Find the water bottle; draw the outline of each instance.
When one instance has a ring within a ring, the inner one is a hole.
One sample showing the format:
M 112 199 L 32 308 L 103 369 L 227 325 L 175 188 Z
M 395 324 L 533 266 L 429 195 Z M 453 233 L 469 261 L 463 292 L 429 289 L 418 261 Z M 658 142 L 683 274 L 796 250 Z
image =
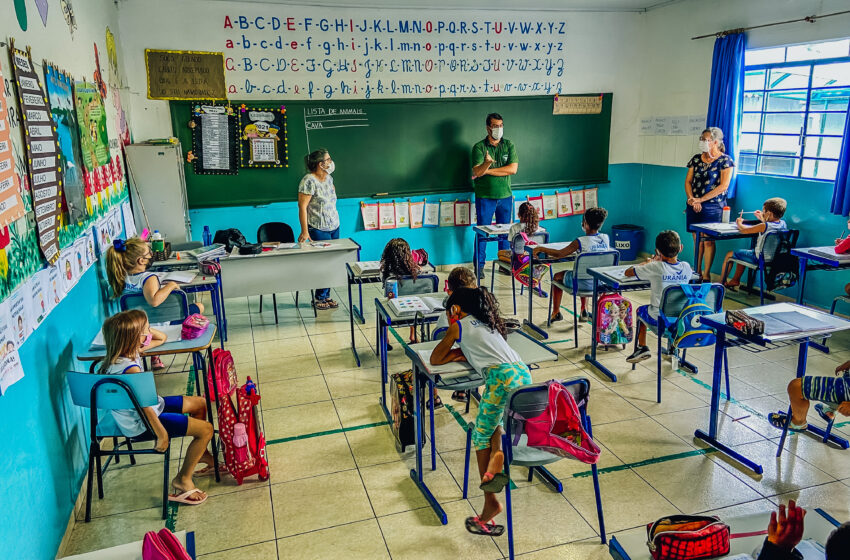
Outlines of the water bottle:
M 722 213 L 722 222 L 725 223 L 729 223 L 730 221 L 730 216 L 731 210 L 729 206 L 724 206 Z
M 212 244 L 212 235 L 209 226 L 205 225 L 203 229 L 202 237 L 203 245 L 208 246 Z
M 387 280 L 385 286 L 385 296 L 391 299 L 398 297 L 398 284 L 397 280 Z
M 155 230 L 151 238 L 151 247 L 154 252 L 164 251 L 164 243 L 163 238 L 159 230 Z

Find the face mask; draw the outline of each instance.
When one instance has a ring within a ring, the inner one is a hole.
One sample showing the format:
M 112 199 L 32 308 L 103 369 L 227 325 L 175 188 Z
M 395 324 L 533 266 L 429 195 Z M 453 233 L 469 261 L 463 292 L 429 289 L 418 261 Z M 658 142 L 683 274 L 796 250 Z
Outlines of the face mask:
M 327 174 L 331 174 L 334 172 L 335 168 L 335 164 L 332 160 L 324 169 Z
M 146 347 L 150 345 L 152 340 L 152 333 L 148 332 L 142 342 L 142 347 Z
M 491 136 L 494 140 L 498 140 L 497 141 L 501 139 L 503 135 L 503 127 L 497 127 L 491 129 Z
M 711 141 L 701 140 L 699 142 L 699 148 L 701 152 L 706 153 L 710 152 L 711 146 Z

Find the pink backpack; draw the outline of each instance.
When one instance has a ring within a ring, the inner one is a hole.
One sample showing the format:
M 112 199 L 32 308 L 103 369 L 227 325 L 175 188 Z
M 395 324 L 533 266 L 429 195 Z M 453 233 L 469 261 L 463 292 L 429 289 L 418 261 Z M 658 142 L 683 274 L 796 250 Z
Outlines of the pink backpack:
M 230 352 L 219 348 L 215 348 L 212 353 L 213 358 L 210 370 L 208 373 L 208 382 L 210 389 L 210 399 L 215 400 L 215 391 L 213 391 L 213 381 L 216 380 L 219 399 L 226 395 L 230 395 L 237 389 L 238 383 L 236 373 L 234 360 Z
M 524 431 L 527 436 L 527 445 L 563 457 L 572 457 L 586 464 L 594 464 L 598 461 L 601 450 L 592 440 L 584 429 L 581 415 L 572 393 L 559 382 L 551 379 L 548 383 L 548 403 L 544 411 L 538 416 L 524 420 Z
M 191 557 L 182 544 L 167 528 L 163 528 L 159 532 L 151 531 L 146 533 L 143 541 L 142 552 L 142 560 L 191 560 Z
M 191 315 L 184 320 L 182 327 L 181 338 L 184 340 L 190 340 L 198 338 L 208 329 L 209 321 L 204 315 L 196 313 Z
M 429 261 L 428 252 L 424 249 L 417 249 L 412 251 L 412 256 L 415 263 L 420 267 L 427 265 Z
M 634 336 L 632 305 L 630 301 L 616 293 L 602 295 L 598 300 L 594 318 L 596 322 L 597 342 L 606 345 L 627 344 L 631 342 Z

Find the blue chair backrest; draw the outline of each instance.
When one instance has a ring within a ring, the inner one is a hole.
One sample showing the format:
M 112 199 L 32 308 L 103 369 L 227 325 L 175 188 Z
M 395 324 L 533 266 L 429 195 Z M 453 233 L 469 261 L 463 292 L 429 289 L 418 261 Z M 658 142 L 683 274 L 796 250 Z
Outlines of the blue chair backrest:
M 410 276 L 404 276 L 398 279 L 398 296 L 409 296 L 434 293 L 439 291 L 439 277 L 435 274 L 419 274 L 415 280 Z
M 66 373 L 73 402 L 79 406 L 91 408 L 94 403 L 98 409 L 134 409 L 134 404 L 127 389 L 134 395 L 140 407 L 147 407 L 154 406 L 159 402 L 153 372 L 146 372 L 123 374 L 99 374 L 76 372 L 71 371 Z
M 188 299 L 186 293 L 179 290 L 175 290 L 169 294 L 164 302 L 156 307 L 151 306 L 146 300 L 143 293 L 129 294 L 125 294 L 120 297 L 119 305 L 122 311 L 130 309 L 139 309 L 145 311 L 148 317 L 149 323 L 162 323 L 181 322 L 187 318 L 189 314 L 189 308 Z
M 511 247 L 513 255 L 522 255 L 526 253 L 526 242 L 524 237 L 523 237 L 521 233 L 515 235 L 511 241 Z M 539 231 L 531 235 L 526 234 L 529 240 L 538 244 L 544 244 L 549 242 L 549 234 L 545 231 Z
M 673 320 L 679 316 L 687 303 L 687 298 L 681 285 L 676 284 L 668 286 L 663 289 L 660 309 L 663 315 Z M 722 311 L 722 306 L 725 294 L 725 289 L 720 283 L 714 283 L 706 297 L 706 304 L 713 308 L 715 313 Z
M 592 280 L 592 276 L 588 273 L 588 269 L 609 266 L 616 266 L 619 262 L 619 253 L 616 249 L 607 251 L 582 253 L 577 256 L 574 266 L 573 273 L 573 288 L 577 290 L 577 284 L 579 280 Z
M 758 236 L 755 250 L 760 259 L 767 264 L 771 263 L 782 250 L 789 250 L 795 247 L 799 234 L 799 230 L 776 230 L 767 232 L 764 236 Z
M 516 442 L 516 436 L 523 434 L 524 423 L 516 419 L 515 414 L 527 419 L 535 417 L 543 413 L 548 405 L 549 398 L 548 393 L 548 382 L 543 382 L 524 386 L 514 389 L 510 394 L 506 404 L 506 411 L 504 419 L 507 431 Z M 582 413 L 584 413 L 590 389 L 590 383 L 588 379 L 580 377 L 559 381 L 567 390 L 571 392 Z

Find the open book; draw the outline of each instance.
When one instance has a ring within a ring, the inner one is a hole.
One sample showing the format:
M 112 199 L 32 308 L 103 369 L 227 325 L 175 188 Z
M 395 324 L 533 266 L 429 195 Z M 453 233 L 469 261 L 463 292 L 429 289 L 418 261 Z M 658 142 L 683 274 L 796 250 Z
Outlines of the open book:
M 195 280 L 197 276 L 197 270 L 185 270 L 181 271 L 176 271 L 156 273 L 161 283 L 169 281 L 180 283 L 189 283 Z
M 388 300 L 389 304 L 395 313 L 400 316 L 407 315 L 413 315 L 419 311 L 426 315 L 444 310 L 442 300 L 433 297 L 421 296 L 402 296 Z
M 380 272 L 380 261 L 362 261 L 356 262 L 351 264 L 352 271 L 356 274 L 360 276 L 365 275 L 372 275 L 376 274 Z

